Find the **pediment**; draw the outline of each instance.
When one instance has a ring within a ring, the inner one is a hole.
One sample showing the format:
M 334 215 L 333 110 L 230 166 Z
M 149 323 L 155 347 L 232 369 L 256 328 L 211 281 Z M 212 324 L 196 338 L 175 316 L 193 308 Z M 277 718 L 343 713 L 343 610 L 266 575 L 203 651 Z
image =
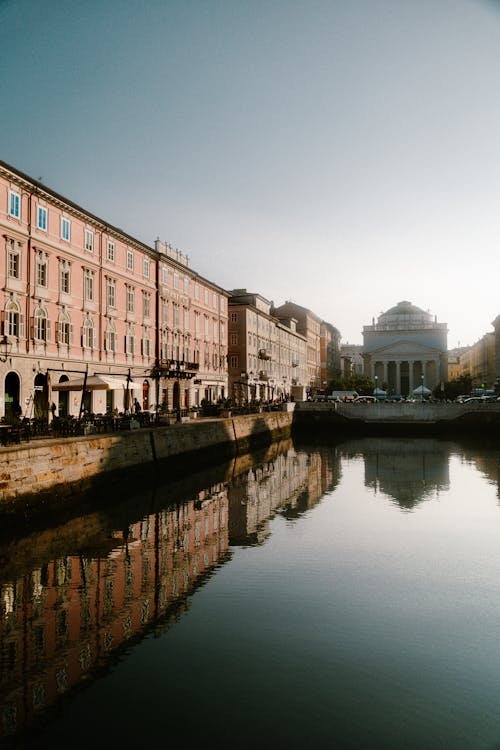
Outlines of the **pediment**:
M 400 360 L 403 355 L 415 355 L 416 358 L 421 355 L 428 355 L 437 356 L 442 353 L 440 350 L 433 347 L 426 346 L 413 341 L 398 340 L 379 348 L 371 350 L 369 353 L 373 357 L 374 354 L 383 354 L 387 356 L 391 354 L 397 355 Z

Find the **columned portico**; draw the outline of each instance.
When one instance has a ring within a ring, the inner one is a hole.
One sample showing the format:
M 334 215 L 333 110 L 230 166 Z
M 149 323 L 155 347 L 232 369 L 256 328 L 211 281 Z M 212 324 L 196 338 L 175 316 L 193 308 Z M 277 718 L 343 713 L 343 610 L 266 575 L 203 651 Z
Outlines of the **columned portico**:
M 385 384 L 391 393 L 407 396 L 423 383 L 431 392 L 442 381 L 447 379 L 447 325 L 439 322 L 427 311 L 422 310 L 409 302 L 404 301 L 379 316 L 378 321 L 363 327 L 363 355 L 366 367 L 365 372 L 371 374 L 373 381 L 376 375 L 379 386 Z

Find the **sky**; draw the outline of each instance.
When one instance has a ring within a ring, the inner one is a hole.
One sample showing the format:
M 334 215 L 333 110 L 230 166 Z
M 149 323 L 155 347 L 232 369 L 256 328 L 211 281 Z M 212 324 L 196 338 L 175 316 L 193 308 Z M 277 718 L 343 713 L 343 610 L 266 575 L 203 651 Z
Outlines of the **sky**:
M 141 0 L 0 0 L 0 158 L 145 243 L 153 244 L 157 236 L 188 254 L 192 269 L 226 289 L 245 288 L 279 304 L 291 299 L 340 329 L 343 343 L 361 344 L 363 327 L 400 301 L 408 300 L 449 325 L 448 348 L 472 344 L 492 329 L 491 322 L 500 312 L 499 278 L 500 207 L 500 0 Z

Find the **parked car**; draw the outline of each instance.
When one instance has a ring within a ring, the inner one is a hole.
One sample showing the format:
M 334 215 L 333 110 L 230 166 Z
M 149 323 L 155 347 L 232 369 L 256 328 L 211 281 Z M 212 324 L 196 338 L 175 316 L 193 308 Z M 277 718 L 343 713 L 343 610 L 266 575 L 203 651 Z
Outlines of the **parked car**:
M 354 398 L 352 403 L 372 403 L 377 402 L 378 399 L 374 396 L 359 396 L 355 398 Z

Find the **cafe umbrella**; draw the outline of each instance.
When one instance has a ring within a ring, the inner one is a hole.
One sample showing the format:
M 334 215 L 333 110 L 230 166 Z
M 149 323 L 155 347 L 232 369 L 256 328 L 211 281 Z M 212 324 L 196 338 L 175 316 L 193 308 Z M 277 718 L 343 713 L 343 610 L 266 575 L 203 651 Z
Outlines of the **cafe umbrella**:
M 142 390 L 142 384 L 134 382 L 126 376 L 120 377 L 102 374 L 86 375 L 82 377 L 68 380 L 52 385 L 52 391 L 58 392 L 77 391 L 81 391 L 83 396 L 84 392 L 99 390 L 125 390 L 127 394 L 131 390 Z

